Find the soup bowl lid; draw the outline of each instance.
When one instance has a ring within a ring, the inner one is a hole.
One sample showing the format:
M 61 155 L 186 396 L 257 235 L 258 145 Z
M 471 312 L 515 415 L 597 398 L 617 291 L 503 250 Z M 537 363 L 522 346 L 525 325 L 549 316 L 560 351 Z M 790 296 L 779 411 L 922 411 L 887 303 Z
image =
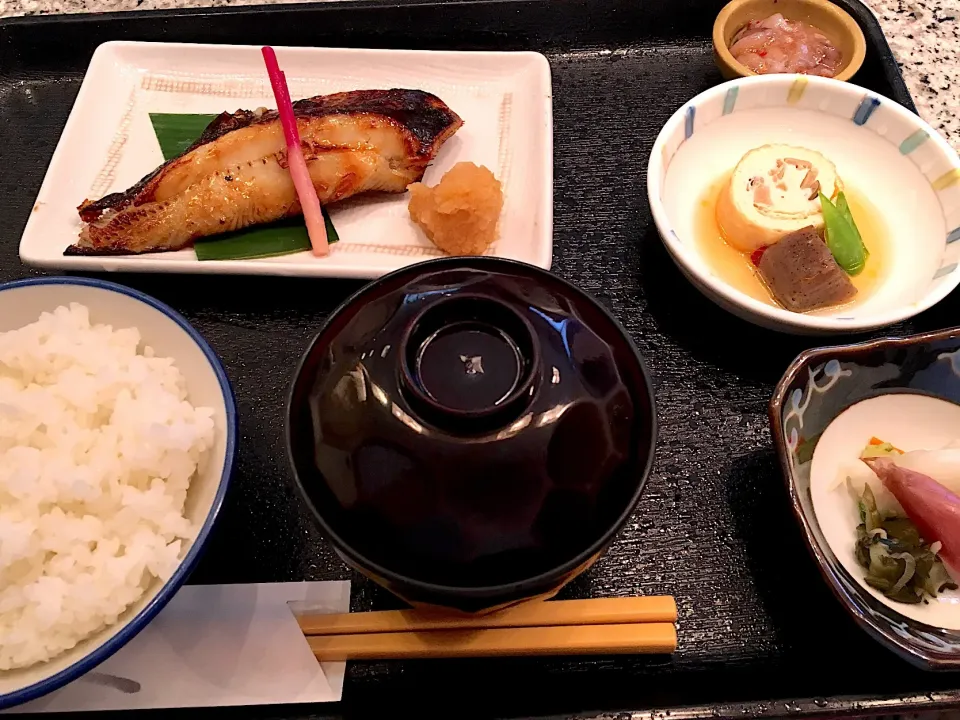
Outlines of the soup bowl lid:
M 322 528 L 349 562 L 390 585 L 431 591 L 433 595 L 495 598 L 566 575 L 603 549 L 631 513 L 653 464 L 656 421 L 650 378 L 634 345 L 617 321 L 590 297 L 567 282 L 532 266 L 494 258 L 448 258 L 410 266 L 366 286 L 331 315 L 303 356 L 289 395 L 287 426 L 288 449 L 298 484 Z

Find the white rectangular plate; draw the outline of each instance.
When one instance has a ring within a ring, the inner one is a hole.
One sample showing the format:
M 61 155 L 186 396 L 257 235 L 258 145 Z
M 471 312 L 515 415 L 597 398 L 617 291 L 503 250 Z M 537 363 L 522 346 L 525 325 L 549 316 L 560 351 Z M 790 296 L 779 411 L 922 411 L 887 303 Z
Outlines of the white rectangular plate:
M 127 189 L 162 163 L 162 154 L 149 119 L 149 113 L 212 113 L 276 106 L 258 46 L 110 42 L 96 50 L 49 167 L 20 244 L 20 258 L 28 265 L 65 270 L 252 274 L 373 278 L 409 264 L 443 255 L 409 219 L 406 194 L 356 198 L 329 209 L 341 239 L 327 258 L 316 258 L 308 252 L 257 260 L 199 262 L 193 249 L 137 256 L 93 257 L 63 256 L 64 249 L 75 242 L 81 225 L 76 208 L 84 200 Z M 400 88 L 419 89 L 436 94 L 464 119 L 464 126 L 444 146 L 423 179 L 432 186 L 457 162 L 469 161 L 489 167 L 502 182 L 505 199 L 499 238 L 487 253 L 549 268 L 552 256 L 552 191 L 553 181 L 552 96 L 549 64 L 538 53 L 447 52 L 309 48 L 276 48 L 294 99 L 351 90 Z

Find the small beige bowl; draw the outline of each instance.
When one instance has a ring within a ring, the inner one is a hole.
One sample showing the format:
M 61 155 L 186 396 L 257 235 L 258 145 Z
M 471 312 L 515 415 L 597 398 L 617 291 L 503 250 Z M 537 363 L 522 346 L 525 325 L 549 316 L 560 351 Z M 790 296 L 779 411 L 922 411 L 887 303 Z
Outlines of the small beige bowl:
M 734 59 L 729 49 L 732 38 L 748 21 L 765 18 L 778 12 L 788 19 L 806 22 L 820 29 L 842 53 L 843 62 L 835 79 L 843 81 L 850 80 L 862 65 L 866 50 L 865 38 L 857 22 L 846 12 L 827 0 L 732 0 L 720 12 L 714 24 L 712 37 L 715 61 L 725 79 L 753 76 L 757 74 Z

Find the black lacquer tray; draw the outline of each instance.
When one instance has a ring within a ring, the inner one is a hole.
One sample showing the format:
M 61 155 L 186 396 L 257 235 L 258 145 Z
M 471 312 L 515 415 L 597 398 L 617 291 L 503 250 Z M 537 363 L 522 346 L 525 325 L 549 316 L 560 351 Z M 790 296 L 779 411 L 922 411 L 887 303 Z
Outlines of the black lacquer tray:
M 722 80 L 712 61 L 709 34 L 720 0 L 482 0 L 475 2 L 369 2 L 204 11 L 17 19 L 0 25 L 0 281 L 29 275 L 16 256 L 19 237 L 92 53 L 101 42 L 118 39 L 390 48 L 533 50 L 548 56 L 553 72 L 555 133 L 555 272 L 599 298 L 626 325 L 655 376 L 660 432 L 656 470 L 632 519 L 604 559 L 563 593 L 567 597 L 672 593 L 680 605 L 680 647 L 674 656 L 351 664 L 341 704 L 162 714 L 210 718 L 445 717 L 725 717 L 889 713 L 960 707 L 960 676 L 926 673 L 908 666 L 857 628 L 824 584 L 794 522 L 768 430 L 766 405 L 777 380 L 795 354 L 819 341 L 787 337 L 747 325 L 711 305 L 679 274 L 660 243 L 645 200 L 646 159 L 660 126 L 685 100 Z M 295 490 L 282 443 L 283 402 L 297 360 L 325 316 L 360 284 L 347 281 L 140 275 L 113 278 L 153 294 L 185 314 L 219 351 L 237 391 L 242 433 L 238 468 L 218 526 L 193 582 L 216 583 L 344 579 L 350 574 L 317 531 Z M 855 81 L 914 108 L 879 27 L 867 9 L 855 0 L 838 1 L 858 19 L 868 38 L 867 60 Z M 891 330 L 896 334 L 947 327 L 960 318 L 960 298 L 955 293 L 930 312 Z M 367 581 L 354 577 L 353 609 L 391 608 L 397 602 Z

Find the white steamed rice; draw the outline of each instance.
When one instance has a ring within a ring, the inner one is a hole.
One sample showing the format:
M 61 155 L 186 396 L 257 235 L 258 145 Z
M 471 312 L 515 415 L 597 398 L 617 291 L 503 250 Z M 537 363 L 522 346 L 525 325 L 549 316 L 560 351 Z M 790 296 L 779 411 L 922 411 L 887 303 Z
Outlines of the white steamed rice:
M 195 530 L 182 513 L 190 481 L 214 440 L 213 409 L 193 407 L 187 400 L 184 380 L 172 359 L 154 357 L 150 347 L 142 347 L 138 330 L 90 324 L 87 307 L 75 304 L 42 315 L 36 323 L 0 335 L 0 671 L 49 660 L 113 622 L 155 582 L 170 577 Z

